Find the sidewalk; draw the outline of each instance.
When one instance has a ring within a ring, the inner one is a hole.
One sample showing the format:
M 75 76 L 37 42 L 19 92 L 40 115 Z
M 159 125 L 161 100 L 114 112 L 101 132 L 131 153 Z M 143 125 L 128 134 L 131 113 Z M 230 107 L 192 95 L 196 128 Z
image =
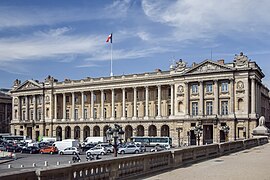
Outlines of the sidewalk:
M 196 180 L 198 179 L 203 180 L 252 180 L 256 179 L 261 180 L 270 180 L 269 166 L 270 168 L 270 143 L 267 144 L 239 152 L 206 161 L 176 169 L 174 170 L 150 177 L 143 179 L 150 180 L 175 180 L 179 179 Z

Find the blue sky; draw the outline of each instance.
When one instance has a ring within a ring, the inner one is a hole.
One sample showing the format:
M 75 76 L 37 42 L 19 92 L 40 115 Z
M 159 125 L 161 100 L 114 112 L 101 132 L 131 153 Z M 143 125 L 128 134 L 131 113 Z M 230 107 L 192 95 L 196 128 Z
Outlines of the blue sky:
M 65 78 L 77 80 L 87 77 L 102 77 L 110 75 L 110 44 L 105 42 L 108 35 L 113 31 L 113 71 L 114 75 L 150 72 L 155 69 L 168 70 L 173 61 L 181 58 L 190 65 L 194 62 L 200 62 L 211 57 L 211 48 L 213 53 L 213 60 L 223 59 L 227 62 L 232 62 L 235 54 L 242 51 L 252 60 L 257 62 L 265 74 L 264 83 L 270 86 L 270 66 L 267 60 L 270 56 L 270 17 L 270 1 L 266 0 L 228 0 L 224 1 L 210 0 L 172 0 L 166 1 L 160 0 L 58 0 L 0 0 L 0 88 L 11 88 L 15 79 L 19 79 L 23 82 L 28 79 L 35 79 L 43 81 L 49 74 L 62 82 Z

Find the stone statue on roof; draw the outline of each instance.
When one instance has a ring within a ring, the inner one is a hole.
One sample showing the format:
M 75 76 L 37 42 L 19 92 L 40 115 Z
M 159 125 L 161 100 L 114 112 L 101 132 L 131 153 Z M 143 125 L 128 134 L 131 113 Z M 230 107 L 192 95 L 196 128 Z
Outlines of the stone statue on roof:
M 176 62 L 175 71 L 180 72 L 184 71 L 186 67 L 187 63 L 185 62 L 181 59 L 178 59 L 180 60 Z
M 242 53 L 244 52 L 240 52 L 240 54 L 239 55 L 235 54 L 234 63 L 235 61 L 236 66 L 248 66 L 248 64 L 249 60 L 247 56 Z

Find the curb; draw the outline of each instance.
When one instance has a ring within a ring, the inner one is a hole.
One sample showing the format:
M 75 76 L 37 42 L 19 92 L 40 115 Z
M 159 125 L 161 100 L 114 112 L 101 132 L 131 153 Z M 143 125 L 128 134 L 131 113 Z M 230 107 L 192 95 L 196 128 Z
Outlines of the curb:
M 0 160 L 0 164 L 2 164 L 13 161 L 15 159 L 9 159 L 5 160 Z

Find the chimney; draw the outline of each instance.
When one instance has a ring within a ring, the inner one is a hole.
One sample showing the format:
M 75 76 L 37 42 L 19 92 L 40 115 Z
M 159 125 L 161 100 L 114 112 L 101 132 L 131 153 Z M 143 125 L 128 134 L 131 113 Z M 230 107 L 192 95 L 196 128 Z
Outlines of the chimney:
M 224 65 L 224 59 L 221 59 L 216 62 L 219 64 Z

